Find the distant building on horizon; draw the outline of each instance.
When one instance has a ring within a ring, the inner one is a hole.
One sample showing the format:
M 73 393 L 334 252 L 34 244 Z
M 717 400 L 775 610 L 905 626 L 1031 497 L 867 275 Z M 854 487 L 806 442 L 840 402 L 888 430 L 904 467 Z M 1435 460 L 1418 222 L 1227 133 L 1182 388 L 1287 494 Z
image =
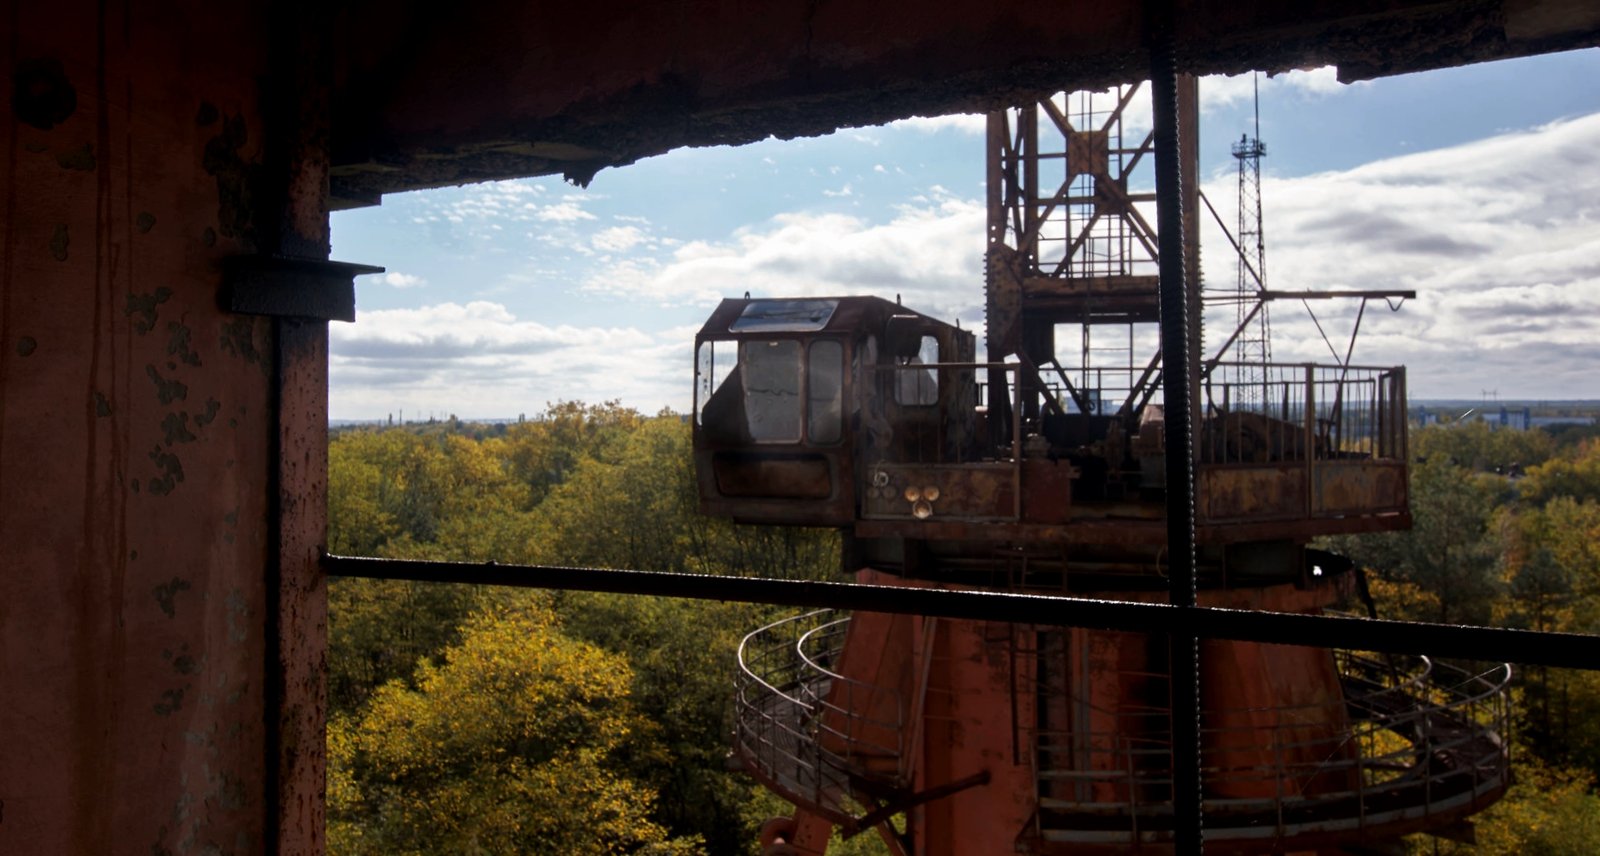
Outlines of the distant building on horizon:
M 1415 409 L 1414 424 L 1420 427 L 1435 425 L 1454 427 L 1475 422 L 1483 422 L 1493 430 L 1505 429 L 1516 430 L 1526 430 L 1564 425 L 1578 425 L 1591 426 L 1596 424 L 1596 416 L 1576 414 L 1540 416 L 1533 415 L 1531 405 L 1518 408 L 1501 405 L 1497 411 L 1486 408 L 1469 408 L 1458 415 L 1450 415 L 1454 408 L 1432 409 L 1420 405 Z

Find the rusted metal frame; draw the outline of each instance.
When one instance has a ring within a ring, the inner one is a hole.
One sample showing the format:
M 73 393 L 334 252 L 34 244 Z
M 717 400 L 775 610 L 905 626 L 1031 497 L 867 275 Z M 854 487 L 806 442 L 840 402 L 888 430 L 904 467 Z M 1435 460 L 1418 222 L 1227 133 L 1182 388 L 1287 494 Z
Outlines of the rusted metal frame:
M 1013 520 L 1022 521 L 1022 490 L 1021 477 L 1023 456 L 1022 437 L 1022 381 L 1020 369 L 1013 385 L 1013 398 L 1011 419 L 1012 439 L 1012 459 L 1011 466 L 1013 486 Z M 1019 357 L 1024 357 L 1019 348 Z
M 1151 257 L 1159 263 L 1160 255 L 1158 248 L 1159 240 L 1157 233 L 1142 216 L 1134 204 L 1134 198 L 1116 185 L 1111 185 L 1114 189 L 1109 192 L 1122 204 L 1125 218 L 1134 226 L 1133 233 Z
M 1047 395 L 1048 391 L 1042 375 L 1039 369 L 1025 353 L 1019 352 L 1017 356 L 1022 367 L 1036 387 L 1038 392 L 1045 393 L 1043 396 L 1046 406 L 1060 416 L 1066 416 L 1064 409 L 1055 401 L 1053 396 Z M 1080 401 L 1077 392 L 1069 383 L 1068 389 L 1074 400 L 1085 413 L 1085 401 Z
M 989 113 L 986 138 L 990 145 L 987 169 L 990 236 L 985 261 L 985 316 L 989 329 L 986 341 L 986 356 L 992 363 L 1003 355 L 997 352 L 998 335 L 994 329 L 996 302 L 996 249 L 1004 247 L 1008 225 L 1014 235 L 1022 232 L 1021 192 L 1017 176 L 1017 153 L 1022 143 L 1020 128 L 1015 136 L 1010 132 L 1010 113 L 1006 109 Z M 1005 372 L 992 367 L 987 370 L 989 418 L 987 442 L 997 446 L 1003 421 L 1014 419 L 1016 414 L 1007 412 L 1007 398 L 1004 394 Z M 1014 250 L 1021 254 L 1021 242 Z
M 264 740 L 264 852 L 278 856 L 320 856 L 325 848 L 325 770 L 327 611 L 326 575 L 319 561 L 326 545 L 328 316 L 348 317 L 354 297 L 295 294 L 297 290 L 322 287 L 345 288 L 358 269 L 329 264 L 328 183 L 334 48 L 326 10 L 302 0 L 274 14 L 267 38 L 271 66 L 263 85 L 264 151 L 256 222 L 262 259 L 296 259 L 287 269 L 271 261 L 249 270 L 256 284 L 274 296 L 273 351 L 269 543 L 266 548 L 265 613 L 258 631 L 265 635 Z M 229 288 L 229 300 L 241 296 Z
M 1062 203 L 1071 204 L 1075 198 L 1068 195 L 1072 178 L 1069 177 L 1060 187 L 1053 197 L 1035 197 L 1030 200 L 1029 210 L 1033 211 L 1033 206 L 1042 203 L 1049 203 L 1041 211 L 1037 212 L 1028 234 L 1019 237 L 1019 246 L 1035 246 L 1038 239 L 1038 232 Z M 1082 237 L 1072 245 L 1073 249 L 1081 243 Z M 1070 258 L 1072 250 L 1070 248 L 1066 258 Z
M 1271 300 L 1298 299 L 1306 300 L 1313 299 L 1330 299 L 1349 298 L 1372 299 L 1414 299 L 1417 293 L 1413 290 L 1380 290 L 1340 290 L 1320 291 L 1312 290 L 1300 291 L 1266 290 L 1261 293 L 1262 299 Z
M 1055 373 L 1079 408 L 1081 413 L 1089 413 L 1090 409 L 1087 397 L 1071 383 L 1058 359 L 1053 356 L 1049 364 L 1053 368 Z M 1057 407 L 1058 414 L 1061 411 Z
M 1119 101 L 1100 130 L 1109 133 L 1113 125 L 1120 121 L 1127 107 L 1135 97 L 1143 82 L 1134 82 L 1119 94 Z
M 915 782 L 916 760 L 921 757 L 920 747 L 925 726 L 925 707 L 932 662 L 934 638 L 939 620 L 935 617 L 923 616 L 919 635 L 922 645 L 920 669 L 914 697 L 909 716 L 911 728 L 911 735 L 908 741 L 908 751 L 903 753 L 905 761 L 902 771 L 903 780 L 910 785 Z
M 1009 152 L 1010 157 L 1006 167 L 1008 195 L 1007 204 L 1010 208 L 1013 234 L 1020 236 L 1025 230 L 1024 219 L 1026 215 L 1028 188 L 1024 186 L 1020 169 L 1021 163 L 1027 151 L 1028 142 L 1026 138 L 1020 111 L 1019 110 L 1017 126 L 1009 137 Z M 1016 248 L 1022 254 L 1026 246 L 1019 241 Z M 1032 261 L 1037 265 L 1037 258 Z
M 1409 422 L 1407 410 L 1408 395 L 1407 376 L 1404 367 L 1395 369 L 1397 376 L 1397 399 L 1398 411 L 1396 415 L 1399 437 L 1399 447 L 1395 451 L 1395 457 L 1402 462 L 1409 462 Z
M 1340 375 L 1335 391 L 1335 399 L 1331 410 L 1330 417 L 1333 421 L 1332 428 L 1338 431 L 1340 441 L 1342 442 L 1342 410 L 1344 397 L 1343 392 L 1350 368 L 1350 361 L 1353 355 L 1353 350 L 1369 299 L 1362 297 L 1358 311 L 1358 315 L 1353 327 L 1344 359 L 1340 362 Z
M 363 275 L 384 273 L 384 267 L 268 253 L 228 258 L 223 261 L 223 303 L 231 312 L 279 317 L 319 318 L 324 320 L 353 321 L 355 314 L 354 277 Z
M 890 851 L 890 856 L 911 856 L 911 847 L 908 836 L 897 832 L 893 828 L 892 824 L 887 820 L 873 827 L 880 833 L 880 839 Z
M 1314 516 L 1317 510 L 1316 504 L 1315 471 L 1316 404 L 1315 385 L 1315 365 L 1307 363 L 1304 367 L 1304 379 L 1305 389 L 1303 401 L 1304 412 L 1302 416 L 1304 449 L 1303 462 L 1305 469 L 1304 486 L 1305 490 L 1304 507 L 1306 517 Z
M 1022 145 L 1020 121 L 1015 135 L 1011 131 L 1009 111 L 1001 110 L 988 114 L 988 127 L 986 136 L 990 144 L 987 163 L 990 245 L 1004 244 L 1008 228 L 1012 234 L 1019 235 L 1023 232 L 1021 194 L 1017 170 Z
M 572 590 L 838 609 L 1141 633 L 1173 631 L 1206 638 L 1408 654 L 1447 654 L 1452 658 L 1600 671 L 1600 635 L 1363 618 L 1120 601 L 992 591 L 962 590 L 574 567 L 390 559 L 325 555 L 321 563 L 327 575 L 556 590 Z
M 1172 0 L 1151 0 L 1149 7 L 1155 18 L 1149 52 L 1160 251 L 1157 257 L 1160 273 L 1160 339 L 1164 365 L 1163 400 L 1165 415 L 1166 522 L 1170 604 L 1192 610 L 1198 603 L 1195 567 L 1195 477 L 1192 450 L 1195 423 L 1192 408 L 1189 338 L 1200 334 L 1190 328 L 1187 287 L 1178 73 L 1172 29 L 1176 8 Z M 1174 844 L 1180 853 L 1201 853 L 1204 840 L 1200 686 L 1198 637 L 1188 632 L 1169 632 Z M 1130 212 L 1137 222 L 1143 222 L 1130 203 Z
M 1137 147 L 1133 149 L 1117 149 L 1118 154 L 1133 154 L 1132 158 L 1125 163 L 1118 179 L 1124 182 L 1130 176 L 1144 156 L 1149 152 L 1154 138 L 1153 130 L 1148 132 L 1143 142 Z
M 1099 222 L 1103 215 L 1097 209 L 1085 224 L 1083 228 L 1069 245 L 1061 260 L 1052 272 L 1051 276 L 1059 276 L 1069 263 L 1076 255 L 1090 235 L 1094 226 Z
M 1096 199 L 1092 196 L 1076 195 L 1058 190 L 1057 194 L 1047 197 L 1041 197 L 1036 201 L 1051 203 L 1053 207 L 1065 204 L 1083 205 L 1093 203 Z M 1069 187 L 1066 183 L 1061 187 Z
M 1039 256 L 1037 243 L 1041 220 L 1033 197 L 1038 187 L 1038 163 L 1037 156 L 1039 148 L 1037 114 L 1037 108 L 1031 105 L 1019 115 L 1019 132 L 1025 148 L 1019 152 L 1021 164 L 1021 179 L 1024 225 L 1017 249 L 1033 260 L 1034 267 L 1037 268 Z
M 984 770 L 954 781 L 895 799 L 854 821 L 841 830 L 841 839 L 846 840 L 866 830 L 888 821 L 895 815 L 903 811 L 989 782 L 992 776 L 988 770 Z
M 1336 362 L 1340 360 L 1340 356 L 1338 352 L 1327 335 L 1319 320 L 1310 306 L 1308 297 L 1302 297 L 1301 301 L 1308 314 L 1311 318 L 1319 333 Z
M 1161 380 L 1157 373 L 1162 364 L 1162 351 L 1158 347 L 1137 380 L 1131 385 L 1122 407 L 1118 411 L 1119 416 L 1130 416 L 1147 406 Z M 1137 397 L 1139 402 L 1134 403 Z
M 1004 242 L 1006 228 L 1006 220 L 1004 204 L 1004 184 L 1003 153 L 1008 135 L 1006 131 L 1008 114 L 1003 110 L 987 113 L 986 139 L 989 143 L 986 153 L 986 193 L 988 239 L 990 247 Z
M 1247 254 L 1239 243 L 1226 226 L 1204 192 L 1200 191 L 1198 196 L 1212 216 L 1214 220 L 1235 251 L 1240 261 L 1245 267 L 1255 282 L 1258 292 L 1264 291 L 1264 283 L 1261 276 L 1250 262 Z
M 1077 132 L 1069 120 L 1054 103 L 1052 97 L 1048 97 L 1036 103 L 1042 106 L 1052 121 L 1065 137 Z
M 1059 276 L 1069 260 L 1075 256 L 1101 217 L 1100 213 L 1096 211 L 1070 246 L 1061 263 L 1057 265 L 1053 275 Z M 1118 103 L 1101 128 L 1101 132 L 1109 134 L 1113 126 L 1120 122 L 1123 113 L 1139 88 L 1140 84 L 1136 83 L 1126 88 L 1120 96 Z M 1152 130 L 1135 152 L 1134 157 L 1122 166 L 1118 181 L 1125 181 L 1136 166 L 1153 141 L 1154 134 Z M 1146 248 L 1154 258 L 1156 251 L 1145 242 Z M 1118 148 L 1119 153 L 1127 150 Z
M 1218 365 L 1223 362 L 1222 357 L 1255 318 L 1265 307 L 1265 301 L 1258 298 L 1253 308 L 1228 337 L 1217 350 L 1214 356 L 1203 364 L 1201 375 L 1203 379 L 1208 379 Z
M 1159 263 L 1159 253 L 1155 243 L 1157 239 L 1155 233 L 1133 204 L 1133 198 L 1114 183 L 1107 185 L 1108 191 L 1121 205 L 1120 218 L 1130 226 L 1129 232 L 1135 237 L 1151 259 Z M 1052 275 L 1058 276 L 1086 241 L 1095 225 L 1104 217 L 1097 209 L 1069 247 L 1061 262 L 1058 263 Z

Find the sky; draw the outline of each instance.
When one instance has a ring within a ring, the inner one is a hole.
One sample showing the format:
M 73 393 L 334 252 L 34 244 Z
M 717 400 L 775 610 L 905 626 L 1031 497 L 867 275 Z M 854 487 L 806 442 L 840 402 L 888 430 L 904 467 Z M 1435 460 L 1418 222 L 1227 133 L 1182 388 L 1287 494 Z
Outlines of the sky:
M 676 151 L 598 174 L 586 190 L 547 177 L 389 195 L 380 206 L 333 214 L 333 258 L 385 266 L 387 273 L 357 279 L 357 322 L 331 326 L 330 416 L 337 420 L 446 417 L 500 419 L 539 413 L 554 401 L 619 401 L 647 413 L 690 409 L 693 335 L 721 297 L 875 294 L 981 331 L 984 234 L 984 121 L 979 115 L 919 118 L 820 137 Z M 1406 365 L 1412 399 L 1600 399 L 1600 48 L 1343 85 L 1327 67 L 1259 78 L 1268 284 L 1274 289 L 1414 289 L 1419 296 L 1397 308 L 1368 306 L 1353 359 L 1359 365 Z M 1202 188 L 1227 223 L 1233 223 L 1238 173 L 1228 145 L 1253 128 L 1252 78 L 1247 75 L 1201 81 Z M 1274 360 L 1331 362 L 1334 355 L 1299 304 L 1274 303 L 1271 310 Z M 1210 222 L 1201 237 L 1207 283 L 1231 288 L 1236 276 L 1232 250 Z M 1328 338 L 1342 352 L 1359 306 L 1354 300 L 1314 305 Z

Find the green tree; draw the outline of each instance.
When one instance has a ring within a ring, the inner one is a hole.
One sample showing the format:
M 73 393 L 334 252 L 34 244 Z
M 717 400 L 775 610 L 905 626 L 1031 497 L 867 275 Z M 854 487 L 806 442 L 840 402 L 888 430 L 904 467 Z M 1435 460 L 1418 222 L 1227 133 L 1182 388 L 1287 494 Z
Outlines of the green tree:
M 1516 766 L 1516 780 L 1503 799 L 1473 819 L 1476 842 L 1469 845 L 1419 835 L 1410 837 L 1408 852 L 1419 854 L 1478 854 L 1482 856 L 1590 856 L 1600 852 L 1600 796 L 1595 795 L 1592 779 L 1583 773 L 1548 765 L 1523 754 Z
M 613 400 L 595 405 L 566 401 L 550 404 L 539 418 L 510 426 L 505 435 L 505 453 L 511 473 L 529 487 L 529 508 L 540 502 L 551 489 L 567 480 L 581 461 L 588 460 L 611 461 L 614 451 L 645 420 L 638 412 Z
M 329 588 L 329 630 L 328 689 L 332 712 L 354 715 L 378 688 L 388 683 L 410 681 L 420 660 L 436 656 L 460 640 L 460 626 L 473 611 L 502 596 L 476 587 L 405 581 L 350 578 L 331 580 Z
M 1414 457 L 1427 460 L 1441 458 L 1472 471 L 1502 473 L 1509 472 L 1514 465 L 1526 468 L 1542 463 L 1554 453 L 1555 443 L 1549 434 L 1540 430 L 1526 430 L 1492 429 L 1488 423 L 1475 420 L 1463 424 L 1450 426 L 1430 426 L 1412 434 L 1410 440 L 1411 451 Z
M 1528 470 L 1518 486 L 1518 493 L 1523 502 L 1532 505 L 1542 505 L 1558 497 L 1565 497 L 1580 501 L 1600 501 L 1600 442 L 1590 440 L 1584 442 L 1566 454 L 1556 457 Z
M 751 779 L 727 770 L 728 736 L 731 731 L 731 689 L 738 645 L 744 634 L 773 619 L 775 609 L 758 605 L 573 592 L 557 600 L 567 632 L 626 658 L 633 668 L 632 698 L 639 712 L 655 724 L 653 752 L 630 759 L 630 771 L 660 792 L 655 818 L 674 832 L 703 834 L 712 853 L 737 853 L 755 838 L 755 829 L 743 827 L 740 809 L 756 788 Z
M 1411 531 L 1330 539 L 1334 547 L 1373 572 L 1376 578 L 1374 590 L 1408 594 L 1399 613 L 1384 616 L 1430 621 L 1487 623 L 1493 615 L 1496 599 L 1504 589 L 1499 567 L 1500 544 L 1498 530 L 1491 526 L 1498 501 L 1505 491 L 1503 478 L 1474 473 L 1437 455 L 1411 467 L 1409 492 L 1414 525 Z
M 549 610 L 531 603 L 474 617 L 463 630 L 461 642 L 447 650 L 443 665 L 420 664 L 413 688 L 396 682 L 381 687 L 359 718 L 336 718 L 330 729 L 330 845 L 341 854 L 503 854 L 526 853 L 599 854 L 628 853 L 668 841 L 665 830 L 648 817 L 656 792 L 632 778 L 617 760 L 651 728 L 628 700 L 632 672 L 624 659 L 564 635 Z

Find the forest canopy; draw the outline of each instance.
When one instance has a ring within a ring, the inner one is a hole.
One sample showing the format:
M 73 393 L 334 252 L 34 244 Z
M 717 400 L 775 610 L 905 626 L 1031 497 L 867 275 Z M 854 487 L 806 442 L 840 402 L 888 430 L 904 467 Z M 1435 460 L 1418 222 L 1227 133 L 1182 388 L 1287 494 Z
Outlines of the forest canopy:
M 741 635 L 788 612 L 760 605 L 337 578 L 330 586 L 329 838 L 332 854 L 561 853 L 754 854 L 757 824 L 787 808 L 727 766 L 731 676 Z M 643 415 L 618 404 L 564 402 L 531 420 L 509 424 L 435 423 L 339 429 L 330 442 L 330 552 L 385 557 L 587 566 L 806 579 L 841 579 L 839 537 L 831 531 L 737 526 L 698 514 L 688 423 L 676 414 Z M 1381 617 L 1600 633 L 1600 441 L 1580 433 L 1498 430 L 1476 423 L 1412 432 L 1412 531 L 1329 540 L 1362 566 Z M 1517 671 L 1516 784 L 1503 801 L 1475 819 L 1477 845 L 1413 836 L 1413 852 L 1600 853 L 1600 802 L 1592 784 L 1600 767 L 1600 674 L 1535 668 Z M 873 836 L 860 836 L 829 850 L 837 856 L 883 852 Z

